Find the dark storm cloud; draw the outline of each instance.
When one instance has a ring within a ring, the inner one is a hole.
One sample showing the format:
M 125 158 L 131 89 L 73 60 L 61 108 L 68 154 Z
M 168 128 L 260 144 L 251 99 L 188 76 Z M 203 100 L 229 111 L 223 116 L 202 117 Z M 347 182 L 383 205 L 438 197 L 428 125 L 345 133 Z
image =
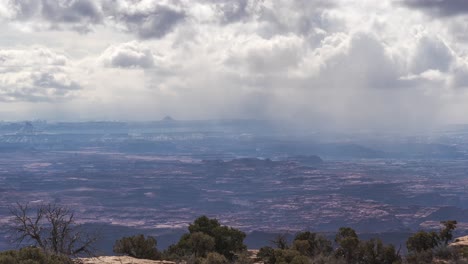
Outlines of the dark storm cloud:
M 235 3 L 231 2 L 226 5 L 223 9 L 225 20 L 229 22 L 236 21 L 240 20 L 247 15 L 247 5 L 248 1 L 246 0 L 240 0 Z
M 152 7 L 152 6 L 132 12 L 128 12 L 125 10 L 114 10 L 112 11 L 117 23 L 123 23 L 129 32 L 136 34 L 140 39 L 160 38 L 172 31 L 179 22 L 183 21 L 186 16 L 185 11 L 176 10 L 170 7 L 159 5 Z M 108 13 L 111 10 L 107 10 Z
M 42 0 L 42 13 L 45 18 L 49 20 L 54 22 L 73 23 L 86 22 L 97 23 L 101 21 L 102 15 L 98 8 L 92 1 L 88 0 L 67 1 L 66 5 L 62 5 L 52 0 Z
M 130 33 L 132 33 L 143 39 L 160 38 L 172 31 L 174 27 L 186 17 L 184 10 L 177 10 L 171 7 L 155 4 L 157 2 L 149 2 L 146 5 L 139 2 L 125 1 L 111 1 L 73 0 L 58 1 L 54 0 L 12 0 L 12 6 L 16 9 L 16 14 L 13 20 L 37 22 L 37 25 L 45 25 L 45 28 L 62 30 L 67 28 L 76 31 L 85 32 L 90 31 L 93 25 L 100 24 L 111 21 L 123 26 Z M 129 7 L 139 6 L 130 12 Z
M 305 36 L 315 35 L 315 29 L 322 29 L 328 32 L 336 32 L 335 27 L 338 26 L 337 21 L 330 22 L 326 14 L 326 13 L 338 6 L 334 0 L 329 1 L 315 0 L 295 0 L 284 4 L 281 2 L 274 2 L 274 4 L 260 8 L 257 15 L 259 20 L 269 25 L 265 30 L 264 36 L 293 33 Z
M 248 0 L 239 0 L 235 1 L 229 0 L 225 0 L 221 1 L 209 1 L 212 2 L 216 7 L 217 11 L 221 13 L 223 18 L 222 19 L 224 23 L 231 23 L 243 20 L 244 18 L 249 17 L 249 13 L 247 9 L 248 5 Z
M 33 77 L 33 83 L 34 87 L 41 88 L 51 88 L 57 90 L 55 91 L 66 90 L 76 90 L 81 89 L 80 85 L 76 82 L 72 81 L 66 82 L 59 80 L 54 74 L 50 73 L 41 73 Z
M 92 0 L 76 0 L 72 1 L 70 0 L 62 2 L 51 0 L 15 0 L 14 4 L 18 9 L 17 18 L 23 20 L 29 19 L 38 16 L 47 21 L 58 23 L 82 23 L 86 22 L 93 23 L 99 23 L 102 19 L 102 13 Z
M 91 26 L 102 22 L 103 15 L 98 5 L 94 2 L 90 0 L 68 0 L 64 1 L 46 0 L 13 0 L 12 2 L 17 11 L 15 19 L 22 21 L 36 21 L 40 24 L 45 23 L 48 28 L 53 29 L 63 29 L 64 26 L 70 26 L 71 29 L 84 32 L 89 31 Z
M 468 0 L 405 0 L 401 3 L 409 8 L 418 9 L 427 12 L 433 15 L 440 16 L 453 16 L 457 15 L 468 14 Z
M 135 67 L 146 68 L 151 68 L 154 64 L 153 59 L 149 56 L 134 56 L 131 54 L 120 53 L 113 57 L 110 63 L 110 66 L 114 67 L 123 68 L 131 68 Z

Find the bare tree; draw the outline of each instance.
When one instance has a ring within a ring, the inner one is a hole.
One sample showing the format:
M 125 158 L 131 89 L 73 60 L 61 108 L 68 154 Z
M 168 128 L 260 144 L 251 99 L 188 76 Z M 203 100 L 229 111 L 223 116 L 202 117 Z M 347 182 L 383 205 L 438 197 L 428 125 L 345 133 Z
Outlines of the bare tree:
M 53 204 L 43 204 L 31 209 L 28 204 L 23 204 L 17 203 L 16 206 L 11 207 L 10 211 L 12 215 L 11 226 L 14 238 L 19 245 L 26 244 L 37 246 L 47 252 L 58 254 L 62 254 L 70 256 L 75 256 L 85 254 L 92 255 L 94 251 L 93 245 L 97 239 L 97 235 L 91 235 L 87 232 L 83 232 L 81 226 L 75 222 L 74 213 L 69 208 Z
M 274 239 L 270 240 L 270 244 L 271 243 L 279 249 L 286 249 L 289 247 L 288 244 L 287 234 L 285 233 L 281 234 L 276 235 Z

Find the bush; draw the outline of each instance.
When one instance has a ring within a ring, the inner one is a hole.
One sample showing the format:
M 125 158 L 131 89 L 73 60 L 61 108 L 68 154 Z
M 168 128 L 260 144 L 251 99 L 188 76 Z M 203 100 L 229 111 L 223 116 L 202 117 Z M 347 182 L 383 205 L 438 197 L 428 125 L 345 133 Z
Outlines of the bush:
M 308 232 L 301 232 L 297 234 L 294 240 L 293 244 L 293 248 L 299 251 L 303 255 L 313 257 L 320 254 L 327 255 L 331 254 L 333 251 L 332 243 L 324 237 L 318 234 L 307 231 Z
M 447 246 L 442 246 L 438 247 L 433 250 L 435 260 L 436 259 L 447 260 L 458 261 L 465 257 L 463 257 L 463 251 L 459 248 Z
M 268 247 L 262 247 L 257 254 L 257 258 L 264 262 L 266 264 L 273 264 L 276 262 L 275 257 L 275 253 L 273 248 L 266 246 Z
M 28 247 L 27 248 L 23 248 L 19 250 L 12 250 L 8 251 L 0 252 L 0 264 L 12 264 L 16 263 L 23 264 L 73 264 L 73 261 L 68 257 L 63 255 L 47 254 L 42 250 L 38 248 Z
M 406 258 L 406 262 L 409 264 L 417 264 L 428 263 L 432 263 L 433 257 L 433 253 L 431 250 L 428 250 L 424 251 L 414 251 L 407 255 Z
M 194 223 L 189 225 L 189 230 L 191 234 L 199 232 L 203 233 L 210 236 L 214 238 L 215 242 L 215 251 L 220 254 L 231 260 L 232 260 L 237 252 L 245 251 L 246 247 L 243 242 L 246 236 L 245 233 L 237 229 L 226 226 L 221 226 L 217 219 L 210 219 L 206 216 L 202 216 L 195 220 Z
M 394 245 L 384 245 L 380 239 L 371 239 L 367 241 L 361 241 L 359 247 L 359 254 L 358 263 L 373 264 L 388 264 L 401 263 L 401 259 L 399 255 L 396 251 Z
M 433 232 L 419 231 L 408 238 L 406 245 L 409 252 L 420 252 L 424 251 L 431 250 L 436 247 L 439 243 L 439 235 L 435 232 Z
M 205 257 L 208 253 L 213 251 L 215 247 L 215 240 L 214 238 L 210 236 L 200 232 L 196 232 L 189 235 L 187 242 L 188 246 L 192 249 L 196 257 Z
M 275 249 L 274 252 L 275 258 L 275 262 L 273 263 L 291 263 L 296 257 L 300 256 L 300 253 L 298 251 L 289 249 Z
M 310 264 L 311 262 L 311 261 L 308 257 L 304 256 L 297 256 L 295 257 L 294 257 L 290 263 L 293 264 Z
M 338 248 L 335 253 L 338 257 L 342 257 L 346 259 L 347 263 L 355 263 L 359 257 L 359 247 L 360 241 L 356 233 L 352 228 L 346 227 L 341 227 L 335 237 L 335 241 L 338 245 Z
M 225 256 L 224 256 L 220 254 L 215 252 L 212 252 L 207 255 L 207 257 L 202 262 L 202 264 L 227 264 L 228 262 L 228 261 Z
M 319 255 L 313 258 L 311 263 L 314 264 L 347 264 L 345 260 L 342 258 L 338 258 L 332 255 Z
M 193 256 L 196 258 L 203 257 L 210 252 L 216 252 L 224 256 L 229 260 L 234 260 L 236 254 L 245 251 L 246 247 L 243 242 L 246 235 L 241 231 L 227 226 L 223 226 L 215 219 L 210 219 L 206 216 L 202 216 L 195 220 L 188 228 L 190 233 L 183 235 L 177 244 L 171 246 L 164 252 L 164 256 L 169 259 L 176 260 L 187 259 Z
M 250 257 L 252 256 L 251 253 L 246 251 L 247 252 L 244 252 L 236 254 L 236 257 L 235 264 L 253 264 L 254 262 L 254 260 Z
M 144 259 L 156 260 L 160 259 L 160 255 L 156 247 L 157 246 L 157 242 L 155 238 L 150 236 L 146 238 L 142 234 L 133 236 L 121 238 L 120 240 L 117 240 L 113 248 L 113 251 L 118 254 L 124 254 L 135 258 Z

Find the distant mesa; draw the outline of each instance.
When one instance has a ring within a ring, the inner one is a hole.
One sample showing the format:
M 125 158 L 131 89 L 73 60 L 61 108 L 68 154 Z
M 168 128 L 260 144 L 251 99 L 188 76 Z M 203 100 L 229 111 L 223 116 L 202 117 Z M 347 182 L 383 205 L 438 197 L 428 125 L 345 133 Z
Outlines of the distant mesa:
M 35 130 L 35 129 L 32 123 L 27 121 L 28 122 L 24 122 L 23 126 L 17 131 L 17 134 L 26 135 L 30 135 L 34 134 Z
M 309 156 L 304 155 L 301 155 L 297 156 L 293 156 L 288 158 L 287 160 L 289 161 L 293 161 L 301 163 L 308 165 L 315 165 L 323 163 L 323 161 L 319 156 L 313 155 L 307 155 Z
M 176 121 L 170 116 L 166 116 L 161 120 L 164 122 L 171 122 Z
M 227 165 L 234 166 L 255 167 L 264 167 L 264 166 L 268 167 L 275 164 L 274 163 L 271 159 L 249 158 L 236 158 L 231 160 L 226 161 L 220 160 L 203 160 L 204 163 L 209 164 L 214 166 L 218 166 Z
M 239 159 L 234 159 L 229 162 L 232 164 L 236 164 L 248 166 L 267 166 L 272 164 L 272 160 L 268 159 L 252 158 L 237 158 Z

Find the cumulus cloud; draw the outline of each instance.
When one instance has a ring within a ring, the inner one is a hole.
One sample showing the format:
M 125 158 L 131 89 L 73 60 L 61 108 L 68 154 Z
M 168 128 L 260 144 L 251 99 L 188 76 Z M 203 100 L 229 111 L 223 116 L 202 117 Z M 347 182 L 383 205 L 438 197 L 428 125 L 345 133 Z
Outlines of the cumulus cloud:
M 251 38 L 247 41 L 241 38 L 237 41 L 231 44 L 231 50 L 227 53 L 227 57 L 225 61 L 226 65 L 236 71 L 241 71 L 247 74 L 283 74 L 296 65 L 301 59 L 301 55 L 304 48 L 304 40 L 296 35 L 290 35 L 286 36 L 278 36 L 268 39 L 257 37 Z
M 68 60 L 66 56 L 54 52 L 46 48 L 37 48 L 22 50 L 0 50 L 0 100 L 5 101 L 28 101 L 32 102 L 41 101 L 50 101 L 63 100 L 72 97 L 75 92 L 81 89 L 80 83 L 72 79 L 68 71 Z
M 397 80 L 399 76 L 399 65 L 388 53 L 384 44 L 380 41 L 372 34 L 358 32 L 345 38 L 335 47 L 336 53 L 328 57 L 322 57 L 323 61 L 320 68 L 320 73 L 315 78 L 318 86 L 323 87 L 334 87 L 344 89 L 348 88 L 361 89 L 371 88 L 372 89 L 391 89 L 398 88 Z M 324 50 L 318 49 L 322 52 Z
M 117 45 L 114 45 L 105 50 L 100 58 L 105 67 L 130 68 L 150 68 L 154 66 L 153 54 L 149 48 L 142 45 L 135 41 L 133 42 L 125 43 Z
M 405 0 L 401 3 L 409 8 L 418 9 L 429 13 L 432 15 L 444 17 L 459 15 L 466 14 L 468 13 L 468 2 L 464 0 Z

